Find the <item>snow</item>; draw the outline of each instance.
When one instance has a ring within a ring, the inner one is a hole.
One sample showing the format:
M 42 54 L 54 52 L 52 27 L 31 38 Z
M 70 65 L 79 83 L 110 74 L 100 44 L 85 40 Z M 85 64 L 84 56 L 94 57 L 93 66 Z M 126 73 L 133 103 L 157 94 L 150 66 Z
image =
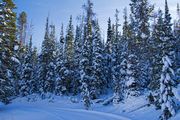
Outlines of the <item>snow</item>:
M 133 77 L 129 77 L 127 82 L 126 83 L 127 86 L 131 86 L 134 82 L 135 84 L 135 78 Z
M 17 58 L 13 57 L 11 57 L 12 61 L 14 61 L 16 63 L 20 64 L 20 62 Z
M 144 94 L 144 96 L 136 97 L 131 96 L 126 99 L 126 100 L 121 102 L 120 104 L 116 104 L 115 107 L 113 104 L 109 104 L 105 106 L 104 107 L 103 102 L 102 102 L 97 103 L 95 99 L 92 104 L 90 110 L 84 110 L 83 102 L 81 101 L 80 96 L 75 96 L 74 98 L 70 97 L 60 96 L 53 96 L 52 95 L 50 99 L 41 100 L 41 98 L 36 95 L 32 96 L 31 94 L 31 96 L 20 98 L 15 99 L 12 103 L 6 106 L 4 105 L 0 105 L 0 120 L 157 120 L 161 114 L 161 110 L 156 110 L 154 106 L 153 105 L 149 106 L 147 105 L 148 103 Z M 180 114 L 175 115 L 171 120 L 179 120 L 180 116 Z M 75 99 L 76 102 L 72 102 L 72 99 Z M 102 101 L 106 100 L 104 99 L 106 98 L 101 98 Z
M 14 50 L 18 50 L 19 48 L 18 44 L 17 46 L 16 44 L 14 47 Z
M 176 87 L 178 88 L 174 88 L 173 90 L 174 96 L 175 94 L 176 100 L 177 98 L 180 103 L 180 84 Z
M 47 101 L 39 100 L 35 102 L 26 102 L 23 100 L 13 101 L 15 102 L 7 106 L 1 106 L 0 109 L 0 120 L 43 120 L 80 120 L 78 119 L 87 120 L 126 120 L 130 120 L 130 119 L 120 116 L 109 113 L 105 113 L 96 111 L 89 111 L 82 109 L 73 108 L 69 106 L 68 107 L 67 100 L 62 98 L 57 102 L 56 100 L 56 103 L 50 103 Z M 68 100 L 69 105 L 71 105 L 74 103 L 70 103 Z M 79 106 L 79 104 L 74 104 L 74 108 L 76 105 Z

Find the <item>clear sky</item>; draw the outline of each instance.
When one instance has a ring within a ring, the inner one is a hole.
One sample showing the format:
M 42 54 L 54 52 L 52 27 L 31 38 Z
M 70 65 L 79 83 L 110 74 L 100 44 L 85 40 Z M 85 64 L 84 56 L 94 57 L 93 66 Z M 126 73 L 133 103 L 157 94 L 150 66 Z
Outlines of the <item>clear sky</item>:
M 76 17 L 81 14 L 82 14 L 82 5 L 87 2 L 85 1 L 87 0 L 14 0 L 18 9 L 16 9 L 17 13 L 24 11 L 28 14 L 28 18 L 29 24 L 31 20 L 34 26 L 33 29 L 33 44 L 39 48 L 40 49 L 41 44 L 44 37 L 45 23 L 49 12 L 50 19 L 50 23 L 52 23 L 56 25 L 56 31 L 57 37 L 59 40 L 60 27 L 63 22 L 66 28 L 67 24 L 68 20 L 69 22 L 69 16 L 73 14 L 73 18 L 74 26 L 76 23 Z M 120 12 L 119 17 L 120 17 L 120 21 L 122 24 L 123 20 L 123 15 L 122 15 L 124 7 L 129 7 L 130 0 L 92 0 L 94 4 L 94 11 L 95 11 L 101 27 L 102 29 L 102 34 L 106 35 L 107 23 L 108 17 L 111 17 L 114 22 L 114 16 L 115 11 L 116 7 Z M 174 20 L 176 17 L 176 7 L 179 0 L 168 0 L 169 8 L 173 18 Z M 160 8 L 164 11 L 164 0 L 149 0 L 150 4 L 155 4 L 156 9 Z

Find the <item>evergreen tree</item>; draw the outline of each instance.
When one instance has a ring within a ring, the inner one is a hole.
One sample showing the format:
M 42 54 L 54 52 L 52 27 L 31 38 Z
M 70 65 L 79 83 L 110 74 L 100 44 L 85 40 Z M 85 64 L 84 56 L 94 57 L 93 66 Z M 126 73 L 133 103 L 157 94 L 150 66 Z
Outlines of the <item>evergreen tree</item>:
M 175 48 L 176 52 L 176 69 L 180 68 L 180 45 L 179 47 L 180 43 L 180 7 L 178 3 L 177 6 L 177 17 L 174 23 L 174 34 L 176 38 L 176 42 L 175 46 L 176 50 Z
M 113 102 L 114 104 L 118 104 L 122 98 L 122 91 L 123 87 L 122 86 L 122 82 L 120 78 L 120 66 L 121 60 L 122 46 L 124 45 L 120 40 L 119 30 L 118 29 L 120 25 L 119 22 L 119 18 L 118 16 L 119 12 L 120 11 L 116 10 L 115 19 L 116 17 L 116 23 L 114 27 L 111 28 L 113 28 L 112 32 L 114 37 L 113 36 L 112 52 L 112 75 L 113 81 L 114 93 L 114 97 Z
M 163 40 L 164 38 L 164 24 L 162 15 L 163 15 L 162 11 L 160 10 L 159 9 L 157 23 L 154 24 L 152 33 L 151 40 L 149 44 L 151 45 L 150 50 L 152 51 L 150 57 L 152 58 L 150 58 L 152 62 L 151 61 L 152 67 L 152 77 L 151 77 L 152 79 L 149 85 L 149 88 L 152 90 L 157 90 L 159 87 L 159 81 L 158 81 L 160 78 L 160 72 L 162 67 L 162 63 L 161 60 L 163 56 L 162 51 L 163 47 L 165 43 Z
M 161 109 L 163 113 L 162 114 L 161 119 L 163 120 L 167 120 L 171 117 L 175 115 L 175 103 L 173 98 L 174 94 L 172 90 L 173 89 L 173 85 L 174 83 L 172 77 L 174 76 L 174 72 L 172 68 L 170 67 L 172 67 L 172 63 L 171 59 L 167 56 L 164 56 L 162 59 L 163 63 L 162 74 L 161 73 L 160 86 L 160 97 Z
M 32 53 L 33 55 L 32 51 L 33 53 L 32 48 L 32 36 L 29 43 L 29 44 L 27 48 L 27 52 L 24 59 L 25 59 L 23 65 L 22 64 L 23 68 L 22 73 L 22 78 L 20 82 L 20 92 L 19 92 L 21 96 L 26 96 L 33 93 L 35 84 L 35 81 L 32 80 L 34 80 L 33 77 L 33 65 L 32 61 L 33 63 Z
M 48 56 L 50 60 L 48 64 L 47 65 L 47 70 L 48 70 L 46 75 L 46 79 L 44 85 L 44 89 L 45 91 L 43 92 L 47 93 L 48 92 L 53 93 L 55 89 L 55 70 L 56 66 L 55 62 L 56 58 L 56 53 L 55 38 L 55 26 L 53 25 L 49 26 L 51 27 L 51 31 L 48 45 L 49 45 L 47 48 L 48 52 L 52 53 L 51 56 Z
M 140 94 L 139 91 L 138 77 L 139 75 L 138 76 L 139 72 L 137 66 L 136 66 L 138 63 L 139 62 L 137 56 L 133 54 L 130 54 L 128 57 L 127 63 L 127 67 L 126 74 L 127 72 L 126 81 L 126 92 L 127 96 L 126 94 L 127 98 L 129 96 L 138 96 Z
M 56 54 L 55 37 L 55 26 L 51 25 L 51 33 L 49 33 L 49 19 L 47 18 L 46 28 L 44 40 L 42 44 L 42 49 L 41 53 L 39 57 L 39 69 L 38 73 L 40 93 L 43 95 L 43 93 L 48 93 L 48 92 L 52 93 L 55 88 L 54 81 L 55 83 L 55 68 L 56 68 L 55 64 Z
M 74 76 L 75 74 L 74 78 L 76 82 L 73 84 L 75 89 L 74 90 L 75 94 L 77 94 L 79 90 L 80 72 L 79 74 L 80 69 L 79 64 L 80 66 L 80 62 L 82 55 L 81 57 L 82 51 L 82 31 L 80 27 L 80 26 L 77 25 L 76 28 L 76 34 L 74 44 L 74 51 L 75 49 L 74 54 L 75 52 L 74 57 L 74 69 L 75 73 Z
M 113 72 L 115 80 L 114 86 L 115 88 L 114 87 L 115 93 L 114 91 L 115 96 L 112 103 L 117 104 L 124 98 L 125 94 L 125 84 L 127 73 L 126 74 L 127 66 L 127 55 L 128 49 L 126 48 L 128 48 L 127 44 L 129 39 L 130 39 L 129 26 L 127 19 L 127 11 L 125 8 L 124 12 L 124 16 L 123 33 L 121 39 L 119 39 L 119 49 L 116 49 L 115 54 L 117 54 L 114 61 L 115 64 L 113 68 L 115 68 L 112 70 L 114 70 Z
M 105 55 L 106 53 L 105 58 L 105 75 L 107 83 L 107 87 L 110 87 L 112 84 L 111 85 L 112 81 L 111 82 L 112 78 L 112 51 L 113 37 L 113 33 L 111 23 L 111 21 L 109 17 L 108 23 L 107 38 L 106 44 L 105 47 Z
M 92 84 L 92 86 L 90 94 L 92 98 L 93 99 L 99 98 L 97 97 L 101 94 L 102 94 L 105 89 L 105 84 L 106 84 L 104 75 L 103 70 L 104 67 L 103 64 L 104 59 L 103 54 L 103 43 L 102 45 L 100 30 L 98 22 L 96 22 L 95 31 L 93 39 L 93 64 L 94 74 L 93 72 L 94 76 L 94 79 L 91 84 Z
M 64 81 L 63 78 L 64 80 L 63 72 L 61 71 L 64 67 L 64 48 L 65 42 L 63 29 L 63 25 L 62 23 L 61 29 L 59 43 L 59 45 L 58 52 L 59 50 L 56 62 L 57 67 L 56 65 L 56 83 L 55 92 L 57 95 L 61 95 L 62 94 L 65 87 L 65 86 L 62 81 Z
M 66 92 L 69 93 L 73 91 L 72 85 L 75 84 L 74 81 L 74 70 L 73 72 L 74 66 L 74 35 L 73 31 L 74 29 L 72 23 L 72 16 L 70 16 L 70 20 L 68 25 L 67 32 L 65 40 L 66 41 L 65 44 L 65 60 L 64 69 L 65 79 L 64 83 L 65 81 Z
M 38 52 L 36 47 L 33 47 L 32 50 L 32 62 L 33 70 L 33 74 L 31 82 L 31 93 L 37 93 L 38 91 L 38 82 L 36 81 L 40 80 L 38 78 L 38 53 L 36 52 Z
M 168 54 L 169 54 L 169 56 L 174 63 L 175 61 L 174 62 L 175 49 L 174 51 L 175 43 L 175 39 L 173 35 L 172 29 L 171 16 L 169 12 L 169 10 L 167 0 L 165 0 L 165 7 L 164 22 L 164 31 L 165 29 L 164 34 L 164 40 L 163 40 L 165 44 L 163 46 L 163 53 L 164 51 L 163 55 Z
M 9 102 L 9 97 L 13 94 L 14 90 L 13 90 L 14 88 L 11 83 L 18 79 L 16 79 L 17 75 L 15 69 L 15 65 L 19 64 L 19 60 L 18 60 L 16 55 L 15 52 L 16 49 L 14 49 L 17 44 L 16 37 L 16 15 L 13 10 L 15 9 L 15 5 L 12 0 L 3 0 L 1 1 L 0 2 L 0 84 L 1 84 L 0 88 L 0 92 L 1 96 L 0 97 L 0 101 L 7 103 Z
M 82 53 L 82 60 L 80 62 L 81 73 L 80 71 L 81 79 L 81 91 L 84 103 L 84 104 L 87 110 L 90 106 L 90 102 L 91 98 L 89 92 L 90 94 L 91 88 L 91 84 L 94 79 L 93 76 L 93 59 L 92 61 L 93 55 L 93 43 L 92 22 L 92 6 L 93 4 L 89 4 L 90 3 L 91 3 L 90 0 L 88 0 L 88 8 L 87 6 L 86 11 L 86 17 L 87 19 L 85 25 L 84 33 L 84 37 L 85 39 L 83 48 Z
M 74 54 L 74 43 L 73 45 L 74 39 L 73 29 L 72 20 L 72 16 L 70 16 L 70 19 L 69 24 L 67 30 L 66 40 L 65 49 L 65 53 L 66 61 L 69 63 L 73 62 Z
M 149 44 L 148 44 L 150 37 L 150 29 L 149 29 L 150 24 L 149 19 L 150 19 L 153 8 L 148 2 L 148 0 L 131 0 L 131 5 L 130 3 L 131 9 L 131 13 L 134 23 L 133 27 L 135 34 L 134 32 L 135 37 L 134 40 L 135 44 L 134 44 L 136 48 L 135 51 L 138 58 L 139 63 L 138 65 L 140 74 L 139 79 L 139 81 L 138 81 L 141 86 L 138 87 L 145 88 L 149 83 L 150 78 L 151 76 L 149 75 L 151 71 L 150 72 L 151 67 L 149 66 L 151 66 L 149 58 L 150 51 L 149 48 Z

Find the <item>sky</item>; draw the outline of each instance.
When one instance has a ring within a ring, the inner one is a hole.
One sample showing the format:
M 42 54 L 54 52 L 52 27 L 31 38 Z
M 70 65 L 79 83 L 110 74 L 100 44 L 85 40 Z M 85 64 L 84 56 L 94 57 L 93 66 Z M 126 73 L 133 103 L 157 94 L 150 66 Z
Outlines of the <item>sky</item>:
M 41 48 L 41 44 L 43 40 L 45 31 L 45 25 L 47 16 L 49 15 L 50 20 L 50 24 L 55 24 L 56 26 L 56 35 L 57 39 L 59 39 L 60 29 L 62 22 L 66 28 L 67 25 L 71 14 L 73 16 L 73 20 L 74 26 L 75 26 L 77 22 L 77 16 L 81 15 L 83 13 L 82 6 L 87 1 L 85 0 L 14 0 L 15 3 L 17 8 L 15 11 L 16 11 L 18 15 L 20 12 L 24 11 L 27 13 L 28 17 L 28 22 L 33 24 L 33 45 L 37 47 L 39 51 Z M 94 4 L 94 12 L 95 12 L 100 24 L 101 30 L 103 36 L 106 36 L 107 22 L 107 21 L 110 16 L 113 22 L 114 22 L 114 18 L 115 10 L 117 9 L 120 11 L 119 16 L 121 25 L 123 22 L 123 10 L 125 7 L 129 7 L 130 0 L 91 0 Z M 176 8 L 178 1 L 180 4 L 179 0 L 168 0 L 169 9 L 173 19 L 177 18 L 176 17 Z M 155 4 L 155 8 L 164 10 L 164 0 L 149 0 L 150 5 L 151 4 Z

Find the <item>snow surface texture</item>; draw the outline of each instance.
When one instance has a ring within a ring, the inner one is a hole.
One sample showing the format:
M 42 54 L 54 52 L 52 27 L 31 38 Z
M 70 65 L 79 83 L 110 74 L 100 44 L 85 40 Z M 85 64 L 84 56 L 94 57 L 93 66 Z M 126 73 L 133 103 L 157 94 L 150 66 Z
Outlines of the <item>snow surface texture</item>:
M 112 104 L 105 106 L 100 103 L 95 103 L 95 100 L 90 110 L 84 110 L 84 108 L 83 104 L 79 98 L 79 97 L 75 98 L 78 102 L 74 103 L 71 101 L 73 97 L 67 98 L 69 97 L 57 97 L 55 96 L 51 98 L 45 100 L 41 100 L 41 99 L 35 96 L 27 98 L 19 98 L 13 101 L 12 104 L 6 106 L 4 105 L 0 105 L 0 120 L 158 120 L 159 117 L 161 113 L 160 109 L 159 111 L 155 110 L 154 106 L 150 106 L 150 107 L 147 106 L 146 97 L 144 96 L 138 97 L 140 98 L 134 97 L 130 98 L 123 102 L 118 105 L 112 105 Z M 180 120 L 180 114 L 177 114 L 174 118 L 170 119 L 173 120 Z

